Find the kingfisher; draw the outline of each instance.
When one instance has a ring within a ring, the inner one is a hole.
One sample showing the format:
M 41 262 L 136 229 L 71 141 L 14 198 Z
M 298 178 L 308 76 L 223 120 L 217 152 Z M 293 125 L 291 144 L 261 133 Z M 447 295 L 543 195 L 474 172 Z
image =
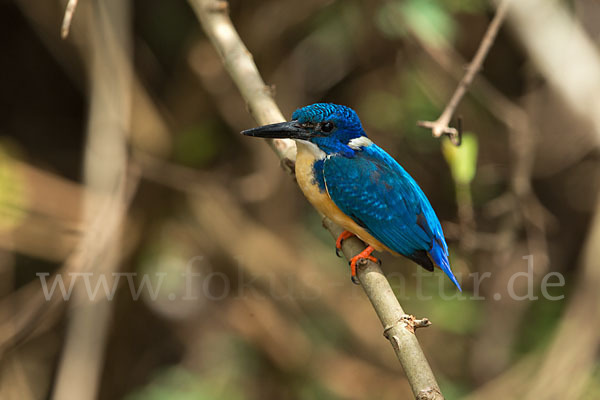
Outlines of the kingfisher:
M 440 223 L 428 199 L 417 183 L 394 158 L 367 137 L 357 113 L 349 107 L 328 103 L 317 103 L 295 110 L 291 121 L 267 125 L 243 131 L 242 135 L 265 138 L 289 138 L 295 140 L 297 147 L 295 173 L 298 184 L 310 203 L 322 214 L 345 229 L 336 240 L 336 250 L 340 251 L 343 240 L 355 235 L 368 245 L 364 250 L 352 258 L 350 262 L 352 280 L 356 283 L 357 261 L 364 259 L 379 262 L 371 253 L 375 251 L 385 251 L 406 257 L 429 271 L 440 268 L 461 291 L 460 286 L 450 267 L 448 249 Z

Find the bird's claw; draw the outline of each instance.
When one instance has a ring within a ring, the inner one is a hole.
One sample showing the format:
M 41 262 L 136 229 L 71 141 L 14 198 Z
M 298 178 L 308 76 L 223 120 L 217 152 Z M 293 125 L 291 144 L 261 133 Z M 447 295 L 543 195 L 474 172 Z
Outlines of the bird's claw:
M 352 232 L 345 230 L 338 236 L 338 237 L 336 241 L 336 254 L 338 257 L 342 257 L 341 253 L 343 241 L 353 236 L 355 236 Z
M 361 252 L 355 256 L 350 260 L 351 276 L 353 283 L 357 283 L 358 280 L 357 275 L 357 265 L 365 265 L 367 262 L 367 260 L 380 264 L 379 260 L 370 254 L 375 250 L 372 246 L 369 246 Z

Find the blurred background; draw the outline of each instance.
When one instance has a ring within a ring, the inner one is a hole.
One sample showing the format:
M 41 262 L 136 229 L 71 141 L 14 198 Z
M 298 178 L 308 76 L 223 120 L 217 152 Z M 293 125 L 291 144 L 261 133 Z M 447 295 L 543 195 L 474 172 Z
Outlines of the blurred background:
M 359 287 L 351 284 L 346 261 L 335 257 L 334 242 L 273 152 L 262 141 L 242 137 L 238 132 L 256 125 L 187 1 L 80 0 L 68 39 L 60 40 L 65 1 L 0 0 L 0 136 L 0 399 L 395 399 L 413 396 L 371 305 Z M 440 274 L 430 274 L 407 260 L 382 255 L 384 269 L 406 311 L 434 322 L 417 334 L 446 399 L 600 399 L 599 331 L 600 327 L 600 201 L 600 130 L 597 79 L 600 6 L 596 0 L 546 2 L 564 11 L 565 26 L 553 22 L 551 14 L 510 12 L 480 73 L 458 109 L 464 131 L 463 146 L 456 148 L 415 123 L 438 118 L 478 47 L 496 8 L 486 0 L 395 0 L 366 2 L 355 0 L 230 0 L 230 16 L 287 118 L 297 107 L 323 101 L 348 105 L 357 111 L 370 138 L 390 152 L 421 185 L 441 220 L 449 244 L 453 268 L 463 285 L 462 295 Z M 555 36 L 534 31 L 540 24 L 523 22 L 528 14 L 550 25 Z

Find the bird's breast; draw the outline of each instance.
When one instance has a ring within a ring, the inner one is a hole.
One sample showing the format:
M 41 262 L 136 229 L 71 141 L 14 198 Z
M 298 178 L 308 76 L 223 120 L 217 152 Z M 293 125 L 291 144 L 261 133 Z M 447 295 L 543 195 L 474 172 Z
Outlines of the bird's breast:
M 331 210 L 335 205 L 327 193 L 326 188 L 318 186 L 318 178 L 315 174 L 315 164 L 319 159 L 315 149 L 309 148 L 310 145 L 298 141 L 298 151 L 296 159 L 295 171 L 297 182 L 307 198 L 320 212 L 330 217 L 326 210 Z
M 298 148 L 295 167 L 295 173 L 298 184 L 306 197 L 309 201 L 319 212 L 347 230 L 355 234 L 364 241 L 379 251 L 386 250 L 390 252 L 395 253 L 391 250 L 381 243 L 337 207 L 330 197 L 325 186 L 320 186 L 318 182 L 323 178 L 315 175 L 323 172 L 315 167 L 315 163 L 323 160 L 322 155 L 315 149 L 309 146 L 315 146 L 298 141 L 297 148 Z

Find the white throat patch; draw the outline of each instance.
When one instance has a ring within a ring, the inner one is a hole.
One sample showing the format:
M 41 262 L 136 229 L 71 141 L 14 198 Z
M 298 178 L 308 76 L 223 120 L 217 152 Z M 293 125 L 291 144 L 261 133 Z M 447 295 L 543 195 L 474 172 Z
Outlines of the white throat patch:
M 364 147 L 367 147 L 373 144 L 373 143 L 370 139 L 365 136 L 360 136 L 360 137 L 352 139 L 348 142 L 348 146 L 354 150 L 360 150 Z
M 297 140 L 296 138 L 296 143 L 298 147 L 302 147 L 307 151 L 311 153 L 317 160 L 325 159 L 328 155 L 323 151 L 316 145 L 313 143 L 309 141 L 301 140 Z

